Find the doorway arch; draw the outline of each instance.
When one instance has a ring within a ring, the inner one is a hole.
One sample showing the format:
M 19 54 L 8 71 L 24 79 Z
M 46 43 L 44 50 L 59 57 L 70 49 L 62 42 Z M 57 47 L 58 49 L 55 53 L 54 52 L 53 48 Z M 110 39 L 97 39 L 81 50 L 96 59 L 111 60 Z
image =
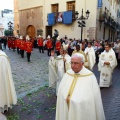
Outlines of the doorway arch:
M 28 36 L 32 38 L 35 37 L 35 27 L 33 25 L 29 25 L 26 30 L 26 35 L 30 35 Z

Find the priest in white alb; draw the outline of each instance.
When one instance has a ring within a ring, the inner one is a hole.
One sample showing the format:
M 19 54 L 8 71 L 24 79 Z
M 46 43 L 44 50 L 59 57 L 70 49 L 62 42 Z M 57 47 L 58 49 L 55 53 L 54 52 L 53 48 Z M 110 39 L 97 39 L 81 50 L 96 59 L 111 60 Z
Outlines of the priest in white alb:
M 62 78 L 63 78 L 63 76 L 66 72 L 67 70 L 71 69 L 71 65 L 70 62 L 71 58 L 67 53 L 68 45 L 63 44 L 63 48 L 62 46 L 60 50 L 60 55 L 56 57 L 54 55 L 54 49 L 51 53 L 51 56 L 49 62 L 49 87 L 56 87 L 56 96 L 57 94 L 58 88 Z
M 17 103 L 17 98 L 16 94 L 13 80 L 11 71 L 10 62 L 10 61 L 7 55 L 1 50 L 1 45 L 0 48 L 0 112 L 4 113 L 5 110 L 9 110 L 7 109 L 10 108 Z
M 112 49 L 110 44 L 106 44 L 105 47 L 105 51 L 102 53 L 101 54 L 99 58 L 99 64 L 98 62 L 100 74 L 100 79 L 99 86 L 102 87 L 109 87 L 112 83 L 112 74 L 114 69 L 117 65 L 117 62 L 115 54 L 113 50 Z
M 88 47 L 86 47 L 84 52 L 87 58 L 87 62 L 85 62 L 85 65 L 88 69 L 93 70 L 94 64 L 95 66 L 95 61 L 96 57 L 95 56 L 95 52 L 92 46 L 92 43 L 90 41 L 88 44 Z
M 89 70 L 84 67 L 84 57 L 82 54 L 76 53 L 72 55 L 71 60 L 71 68 L 73 69 L 68 70 L 63 77 L 63 78 L 59 86 L 57 100 L 56 112 L 56 116 L 55 120 L 105 120 L 104 112 L 102 103 L 100 91 L 95 75 Z
M 7 120 L 7 119 L 1 112 L 0 115 L 0 120 Z

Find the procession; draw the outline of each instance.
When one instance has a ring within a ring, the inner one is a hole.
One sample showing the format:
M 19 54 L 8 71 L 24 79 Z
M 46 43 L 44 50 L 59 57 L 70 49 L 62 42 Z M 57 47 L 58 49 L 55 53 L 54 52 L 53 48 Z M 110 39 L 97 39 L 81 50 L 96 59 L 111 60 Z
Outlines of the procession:
M 0 3 L 0 120 L 120 120 L 120 0 L 64 0 L 60 1 L 50 0 L 29 0 L 31 1 L 23 0 L 1 0 Z
M 27 63 L 31 63 L 30 57 L 34 52 L 34 48 L 39 52 L 36 54 L 47 54 L 44 56 L 48 56 L 49 62 L 48 61 L 49 74 L 48 81 L 49 87 L 55 90 L 56 102 L 56 120 L 78 120 L 82 119 L 86 120 L 90 118 L 96 120 L 105 120 L 105 116 L 101 96 L 101 90 L 108 89 L 112 86 L 112 75 L 116 67 L 120 68 L 119 67 L 119 63 L 120 57 L 119 59 L 120 49 L 120 40 L 115 41 L 117 42 L 112 43 L 106 40 L 105 41 L 101 40 L 96 40 L 90 41 L 84 40 L 82 41 L 74 39 L 69 39 L 68 37 L 64 37 L 60 38 L 59 34 L 56 38 L 56 42 L 54 46 L 54 39 L 49 36 L 45 39 L 39 35 L 36 40 L 36 45 L 33 41 L 29 36 L 24 37 L 20 36 L 12 37 L 6 37 L 7 41 L 6 47 L 2 42 L 1 45 L 1 55 L 0 53 L 1 59 L 1 73 L 3 68 L 2 65 L 6 65 L 6 69 L 4 69 L 5 73 L 9 70 L 8 76 L 9 75 L 11 76 L 6 78 L 4 74 L 2 75 L 0 80 L 4 79 L 5 83 L 1 84 L 1 91 L 7 91 L 2 95 L 0 111 L 3 113 L 13 107 L 17 102 L 17 98 L 14 83 L 12 77 L 11 69 L 8 65 L 10 61 L 8 57 L 4 52 L 5 51 L 13 52 L 17 57 L 17 55 L 21 57 L 21 59 L 25 59 L 25 55 Z M 93 69 L 96 64 L 98 69 L 100 73 L 99 80 L 97 80 L 94 74 Z M 74 110 L 79 109 L 78 113 L 70 114 Z M 83 115 L 80 105 L 85 106 L 81 108 L 85 109 Z M 7 86 L 5 85 L 9 86 L 9 89 L 5 89 L 3 86 Z M 5 59 L 9 62 L 6 64 L 3 59 Z M 11 96 L 4 97 L 10 94 Z M 79 104 L 81 103 L 78 108 L 76 108 Z M 76 101 L 76 97 L 79 99 Z M 72 105 L 76 103 L 76 106 Z M 96 106 L 95 110 L 93 106 Z M 95 115 L 98 118 L 94 118 Z M 5 100 L 8 101 L 6 104 Z M 78 91 L 80 92 L 78 96 Z M 85 91 L 81 93 L 80 91 Z M 93 112 L 92 114 L 91 109 Z M 95 112 L 100 111 L 97 113 Z M 3 81 L 0 82 L 3 83 Z M 87 115 L 90 114 L 90 116 Z M 83 103 L 84 100 L 84 105 Z M 89 105 L 89 110 L 88 108 Z

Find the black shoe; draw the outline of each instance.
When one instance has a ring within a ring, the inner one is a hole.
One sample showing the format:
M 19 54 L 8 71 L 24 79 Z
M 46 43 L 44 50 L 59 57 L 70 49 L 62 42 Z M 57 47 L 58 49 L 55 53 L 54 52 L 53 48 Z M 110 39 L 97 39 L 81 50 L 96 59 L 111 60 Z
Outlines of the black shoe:
M 100 87 L 100 91 L 101 90 L 105 87 Z

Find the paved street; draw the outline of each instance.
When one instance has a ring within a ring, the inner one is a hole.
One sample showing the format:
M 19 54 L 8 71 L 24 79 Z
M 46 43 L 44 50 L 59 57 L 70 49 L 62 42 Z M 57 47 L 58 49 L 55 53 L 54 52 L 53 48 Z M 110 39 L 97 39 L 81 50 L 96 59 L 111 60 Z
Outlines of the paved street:
M 31 96 L 30 95 L 29 93 L 32 93 L 33 91 L 42 90 L 44 89 L 40 89 L 40 87 L 43 88 L 43 86 L 48 86 L 48 62 L 49 58 L 46 51 L 45 51 L 44 55 L 43 53 L 39 53 L 38 49 L 34 49 L 32 54 L 31 57 L 31 61 L 29 64 L 27 61 L 26 54 L 25 57 L 23 59 L 18 55 L 16 51 L 14 52 L 11 50 L 5 50 L 6 54 L 9 56 L 12 70 L 14 82 L 15 82 L 15 86 L 17 93 L 18 98 L 21 98 L 26 96 L 27 95 Z M 106 120 L 120 120 L 120 69 L 116 68 L 113 75 L 113 83 L 111 87 L 109 88 L 105 88 L 101 90 L 102 97 L 104 109 L 105 111 Z M 49 90 L 46 92 L 50 91 L 51 97 L 48 104 L 44 104 L 47 106 L 50 106 L 50 103 L 55 106 L 55 102 L 56 98 L 52 99 L 54 97 L 55 93 L 47 88 L 45 89 Z M 97 65 L 95 65 L 94 70 L 94 72 L 96 76 L 98 79 L 99 81 L 99 73 L 97 70 Z M 56 109 L 52 106 L 53 111 L 50 117 L 50 120 L 54 120 L 55 110 Z M 36 117 L 40 120 L 47 120 L 46 118 L 42 119 L 40 115 Z M 43 97 L 44 101 L 43 102 L 47 101 L 47 97 Z M 19 120 L 28 120 L 27 118 L 23 119 L 23 118 Z M 35 101 L 39 101 L 39 97 L 35 99 L 37 100 Z M 35 119 L 28 119 L 31 120 L 37 120 Z M 47 94 L 48 98 L 49 98 L 49 94 Z M 44 110 L 48 112 L 46 108 Z M 14 120 L 18 120 L 20 119 L 16 119 Z M 43 94 L 42 92 L 41 94 Z
M 6 54 L 9 56 L 10 60 L 11 66 L 13 77 L 15 83 L 15 87 L 17 92 L 18 97 L 22 97 L 23 96 L 29 92 L 35 90 L 36 90 L 41 86 L 43 86 L 48 83 L 48 62 L 49 58 L 47 57 L 47 53 L 42 53 L 40 54 L 38 50 L 39 49 L 34 49 L 34 50 L 31 56 L 31 63 L 27 62 L 26 53 L 24 55 L 26 56 L 22 59 L 20 55 L 18 55 L 16 51 L 14 52 L 11 50 L 5 50 Z

